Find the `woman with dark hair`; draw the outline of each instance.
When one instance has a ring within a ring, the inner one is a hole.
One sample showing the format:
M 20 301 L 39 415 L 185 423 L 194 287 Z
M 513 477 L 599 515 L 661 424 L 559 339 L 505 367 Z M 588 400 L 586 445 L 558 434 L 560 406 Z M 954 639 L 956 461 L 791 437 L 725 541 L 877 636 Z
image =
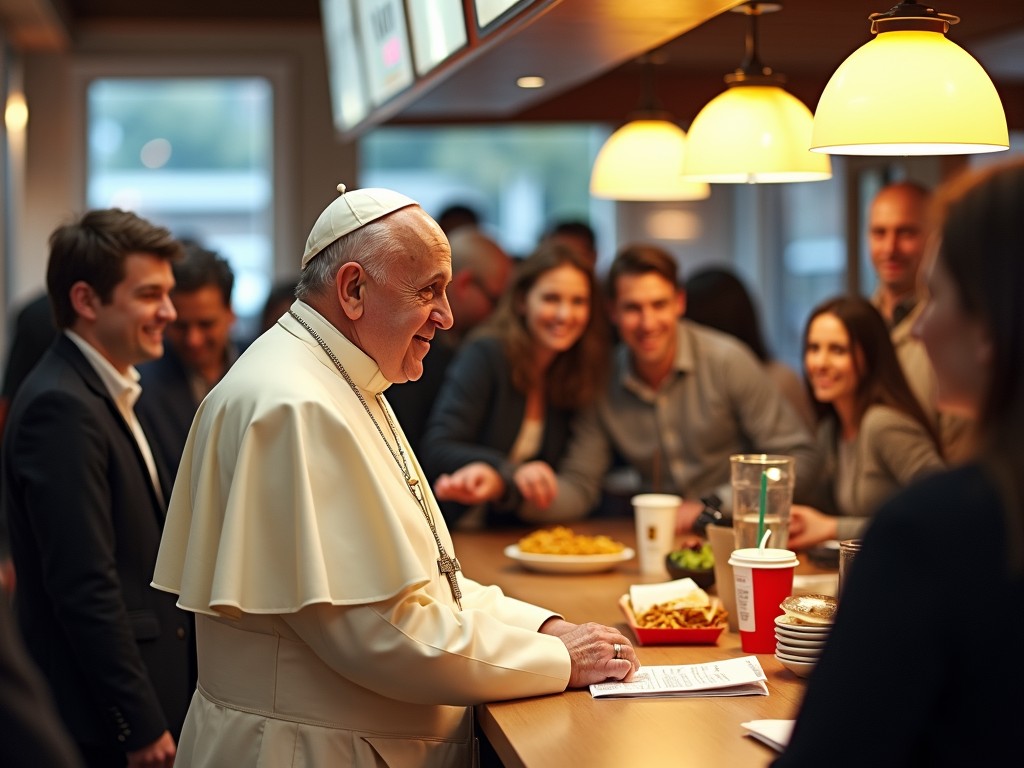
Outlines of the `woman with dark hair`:
M 808 426 L 813 429 L 815 422 L 815 412 L 806 387 L 798 374 L 791 367 L 772 357 L 764 340 L 757 312 L 752 297 L 743 283 L 732 271 L 719 267 L 707 267 L 692 274 L 685 280 L 686 302 L 685 316 L 695 322 L 730 334 L 746 344 L 761 362 L 768 377 L 772 380 Z
M 607 325 L 590 265 L 576 251 L 561 243 L 543 243 L 531 256 L 519 264 L 511 284 L 490 319 L 461 348 L 449 368 L 429 420 L 422 445 L 421 460 L 450 526 L 474 510 L 461 526 L 510 524 L 559 519 L 557 466 L 569 442 L 571 420 L 576 410 L 593 402 L 602 389 L 609 356 Z
M 819 417 L 818 442 L 825 459 L 818 499 L 826 512 L 796 504 L 792 509 L 789 530 L 789 546 L 800 549 L 831 539 L 858 538 L 879 505 L 898 490 L 924 474 L 945 468 L 935 431 L 905 379 L 883 318 L 870 302 L 860 297 L 837 297 L 824 302 L 813 309 L 805 328 L 803 344 L 806 377 Z
M 1017 159 L 961 178 L 940 189 L 936 200 L 941 220 L 937 252 L 927 269 L 928 300 L 913 329 L 930 356 L 937 380 L 940 407 L 974 417 L 978 450 L 975 460 L 914 484 L 881 507 L 869 527 L 844 585 L 838 612 L 826 646 L 814 670 L 788 746 L 773 768 L 808 766 L 954 766 L 1007 764 L 1019 748 L 1019 729 L 1024 708 L 1012 693 L 1024 689 L 1024 669 L 1018 654 L 1024 643 L 1024 414 L 1024 228 L 1024 161 Z M 884 637 L 885 653 L 875 650 Z M 957 567 L 969 562 L 969 573 Z

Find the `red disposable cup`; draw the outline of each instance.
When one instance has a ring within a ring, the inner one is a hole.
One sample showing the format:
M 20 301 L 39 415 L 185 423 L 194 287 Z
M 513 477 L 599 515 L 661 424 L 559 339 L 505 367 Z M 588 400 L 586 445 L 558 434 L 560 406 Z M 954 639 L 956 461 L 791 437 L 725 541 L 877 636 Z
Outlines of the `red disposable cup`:
M 780 606 L 783 600 L 792 594 L 794 570 L 799 561 L 792 550 L 769 548 L 746 548 L 733 551 L 728 562 L 733 568 L 738 629 L 740 633 L 742 650 L 748 653 L 760 654 L 774 653 L 776 644 L 774 619 L 784 612 Z

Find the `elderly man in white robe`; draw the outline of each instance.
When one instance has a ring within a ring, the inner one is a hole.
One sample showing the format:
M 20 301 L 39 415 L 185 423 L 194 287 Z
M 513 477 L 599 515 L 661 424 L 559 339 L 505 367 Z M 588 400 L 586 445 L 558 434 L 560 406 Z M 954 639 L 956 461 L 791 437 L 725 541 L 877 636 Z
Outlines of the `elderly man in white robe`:
M 553 612 L 507 597 L 496 587 L 479 585 L 462 573 L 447 528 L 416 460 L 383 395 L 389 384 L 418 378 L 434 335 L 453 324 L 445 290 L 451 278 L 449 245 L 442 231 L 414 200 L 385 188 L 341 193 L 319 217 L 307 241 L 295 302 L 278 323 L 253 343 L 203 402 L 192 426 L 170 503 L 153 585 L 179 595 L 178 606 L 196 613 L 199 679 L 179 745 L 176 766 L 334 765 L 470 766 L 474 752 L 472 705 L 486 701 L 549 694 L 609 679 L 631 679 L 640 664 L 628 639 L 614 627 L 569 623 Z

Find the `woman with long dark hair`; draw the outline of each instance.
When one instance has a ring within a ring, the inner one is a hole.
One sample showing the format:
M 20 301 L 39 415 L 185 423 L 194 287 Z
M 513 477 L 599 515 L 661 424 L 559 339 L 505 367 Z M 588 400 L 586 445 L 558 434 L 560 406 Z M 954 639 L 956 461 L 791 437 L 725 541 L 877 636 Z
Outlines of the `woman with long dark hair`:
M 589 262 L 563 243 L 543 243 L 532 255 L 518 265 L 511 284 L 490 319 L 465 342 L 449 367 L 422 441 L 421 462 L 449 523 L 496 525 L 559 520 L 557 466 L 568 445 L 572 418 L 577 410 L 592 403 L 603 388 L 609 355 L 607 324 Z
M 790 515 L 789 545 L 801 549 L 829 539 L 858 538 L 878 506 L 890 496 L 924 474 L 944 468 L 935 431 L 905 379 L 883 318 L 872 304 L 862 297 L 844 296 L 827 300 L 812 310 L 805 328 L 803 343 L 806 380 L 819 416 L 818 442 L 826 461 L 818 493 L 823 512 L 806 506 L 794 506 Z
M 844 584 L 836 619 L 825 648 L 811 676 L 787 750 L 774 764 L 775 768 L 802 766 L 953 766 L 1005 764 L 1017 750 L 1023 706 L 1013 693 L 1024 690 L 1024 668 L 1018 655 L 1024 644 L 1024 349 L 1024 228 L 1024 161 L 984 169 L 941 188 L 937 199 L 941 223 L 936 254 L 928 269 L 929 300 L 913 330 L 926 347 L 936 374 L 940 407 L 974 417 L 978 451 L 974 461 L 916 483 L 882 506 L 872 521 Z

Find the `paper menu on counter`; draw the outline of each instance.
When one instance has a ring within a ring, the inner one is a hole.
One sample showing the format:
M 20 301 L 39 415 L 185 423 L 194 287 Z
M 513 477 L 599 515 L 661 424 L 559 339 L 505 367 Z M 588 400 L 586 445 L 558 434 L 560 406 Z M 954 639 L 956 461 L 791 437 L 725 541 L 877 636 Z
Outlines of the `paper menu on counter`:
M 590 690 L 594 698 L 665 697 L 694 697 L 768 695 L 765 675 L 756 656 L 747 656 L 739 658 L 696 664 L 683 665 L 643 666 L 630 682 L 607 682 L 590 685 Z
M 778 752 L 783 752 L 789 741 L 795 720 L 773 719 L 757 720 L 741 723 L 742 727 L 746 729 L 751 737 L 767 745 Z

